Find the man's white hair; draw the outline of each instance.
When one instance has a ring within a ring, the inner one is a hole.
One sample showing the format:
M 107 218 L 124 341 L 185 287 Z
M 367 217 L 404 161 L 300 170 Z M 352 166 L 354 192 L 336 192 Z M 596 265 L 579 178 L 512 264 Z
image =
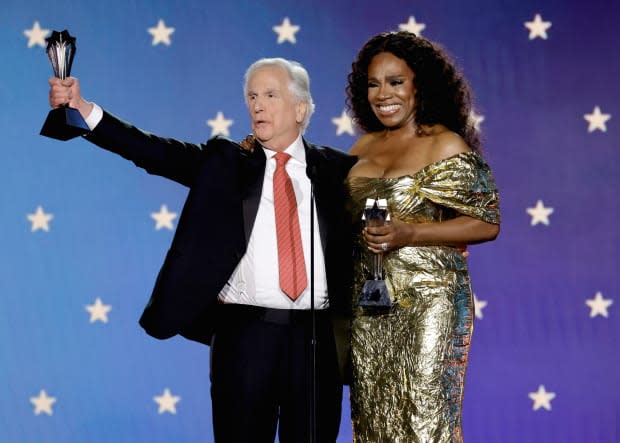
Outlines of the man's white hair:
M 248 94 L 247 88 L 249 79 L 257 70 L 268 67 L 278 67 L 286 71 L 290 80 L 289 85 L 289 89 L 292 95 L 299 101 L 307 104 L 307 109 L 301 125 L 301 132 L 304 133 L 315 110 L 315 106 L 310 91 L 310 80 L 308 72 L 300 63 L 282 58 L 262 58 L 253 63 L 246 71 L 244 78 L 244 85 L 243 89 L 246 102 L 247 104 Z

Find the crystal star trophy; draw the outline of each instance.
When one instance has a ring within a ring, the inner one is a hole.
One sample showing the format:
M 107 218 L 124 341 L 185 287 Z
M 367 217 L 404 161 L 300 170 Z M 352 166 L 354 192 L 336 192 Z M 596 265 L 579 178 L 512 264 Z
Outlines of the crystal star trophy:
M 65 105 L 50 111 L 39 134 L 59 140 L 68 140 L 86 133 L 89 129 L 86 123 L 77 109 Z M 53 31 L 51 36 L 46 38 L 47 46 L 46 51 L 52 66 L 53 71 L 55 76 L 62 80 L 69 77 L 76 49 L 75 38 L 70 35 L 66 29 L 61 32 Z
M 362 289 L 358 302 L 358 306 L 387 308 L 392 305 L 386 284 L 383 278 L 383 253 L 372 253 L 371 262 L 372 279 L 366 280 Z M 367 199 L 362 218 L 365 222 L 366 227 L 376 227 L 381 226 L 390 221 L 387 202 L 387 199 Z

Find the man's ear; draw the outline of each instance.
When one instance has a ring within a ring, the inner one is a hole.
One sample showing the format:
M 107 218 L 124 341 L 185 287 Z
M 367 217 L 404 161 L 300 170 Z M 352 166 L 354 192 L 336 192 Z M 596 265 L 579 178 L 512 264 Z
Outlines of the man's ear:
M 301 101 L 296 104 L 296 122 L 300 124 L 304 121 L 307 112 L 308 106 L 306 102 L 301 102 Z

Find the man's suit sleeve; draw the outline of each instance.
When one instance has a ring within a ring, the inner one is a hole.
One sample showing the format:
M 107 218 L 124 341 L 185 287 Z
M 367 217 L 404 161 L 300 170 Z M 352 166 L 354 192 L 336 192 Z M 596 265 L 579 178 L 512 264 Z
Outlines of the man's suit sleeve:
M 83 137 L 100 147 L 115 153 L 131 161 L 151 174 L 162 176 L 187 186 L 192 185 L 199 171 L 200 165 L 207 151 L 206 144 L 195 144 L 182 142 L 171 138 L 165 138 L 143 131 L 103 110 L 103 116 L 101 120 L 93 130 Z

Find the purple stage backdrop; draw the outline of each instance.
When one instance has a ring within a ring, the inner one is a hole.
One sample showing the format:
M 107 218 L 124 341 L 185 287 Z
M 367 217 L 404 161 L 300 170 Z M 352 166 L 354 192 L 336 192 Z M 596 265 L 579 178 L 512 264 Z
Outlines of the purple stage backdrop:
M 240 140 L 250 128 L 241 91 L 243 70 L 257 58 L 277 56 L 298 60 L 309 69 L 317 110 L 307 134 L 309 140 L 348 150 L 356 138 L 344 107 L 346 76 L 357 50 L 372 35 L 385 30 L 409 29 L 444 45 L 462 67 L 478 98 L 475 117 L 485 141 L 485 153 L 501 190 L 502 230 L 496 242 L 471 247 L 470 265 L 476 301 L 476 323 L 465 392 L 464 429 L 465 441 L 511 443 L 618 442 L 620 377 L 618 352 L 620 307 L 619 163 L 620 159 L 620 4 L 615 0 L 452 0 L 386 1 L 196 0 L 24 1 L 4 0 L 0 9 L 0 133 L 2 137 L 0 263 L 0 443 L 205 442 L 212 441 L 208 348 L 179 338 L 160 342 L 147 336 L 137 323 L 171 239 L 188 189 L 147 174 L 130 163 L 78 139 L 62 143 L 37 135 L 48 111 L 47 79 L 52 73 L 43 46 L 50 31 L 67 29 L 78 38 L 73 74 L 81 79 L 83 95 L 130 122 L 161 135 L 201 142 L 218 133 Z M 346 394 L 339 442 L 351 441 L 349 408 Z

